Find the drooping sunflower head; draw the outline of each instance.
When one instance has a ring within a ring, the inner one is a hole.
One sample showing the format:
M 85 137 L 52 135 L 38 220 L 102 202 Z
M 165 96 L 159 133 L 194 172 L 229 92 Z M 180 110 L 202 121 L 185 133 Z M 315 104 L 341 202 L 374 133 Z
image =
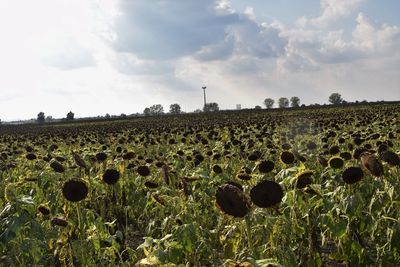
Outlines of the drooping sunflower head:
M 311 184 L 312 184 L 313 180 L 312 179 L 313 171 L 307 170 L 306 171 L 300 172 L 300 173 L 296 175 L 296 188 L 301 189 L 305 188 L 306 187 Z
M 361 163 L 365 169 L 366 168 L 373 176 L 379 177 L 383 175 L 384 174 L 384 170 L 382 165 L 381 163 L 372 153 L 368 152 L 363 152 L 360 157 Z
M 144 165 L 140 166 L 137 169 L 138 174 L 145 177 L 146 176 L 150 175 L 150 170 L 148 166 Z M 164 164 L 163 166 L 165 166 Z
M 85 182 L 81 179 L 70 179 L 64 183 L 62 188 L 62 192 L 65 198 L 69 201 L 74 202 L 78 202 L 86 198 L 86 197 L 88 193 L 88 187 Z
M 257 206 L 263 208 L 267 208 L 276 205 L 281 202 L 282 199 L 284 194 L 283 193 L 282 187 L 277 183 L 273 181 L 266 180 L 259 182 L 257 185 L 252 188 L 250 194 L 252 202 Z
M 294 163 L 295 159 L 295 158 L 294 154 L 288 151 L 283 151 L 280 156 L 280 158 L 283 163 L 288 165 Z
M 274 169 L 275 165 L 273 161 L 269 160 L 263 160 L 265 161 L 261 161 L 258 165 L 258 169 L 260 173 L 268 173 L 272 171 Z
M 348 167 L 342 174 L 342 178 L 345 183 L 349 184 L 353 184 L 361 180 L 362 179 L 364 174 L 363 173 L 362 169 L 359 167 Z
M 119 178 L 120 178 L 120 174 L 117 170 L 113 169 L 107 169 L 103 174 L 103 176 L 102 177 L 104 182 L 110 185 L 112 185 L 118 182 Z
M 344 165 L 344 161 L 341 157 L 335 156 L 333 157 L 331 157 L 328 162 L 329 167 L 333 168 L 334 169 L 341 169 Z
M 229 184 L 224 184 L 217 189 L 216 196 L 216 204 L 219 209 L 223 212 L 234 217 L 242 217 L 246 216 L 249 212 L 251 206 L 247 196 L 237 187 L 233 185 Z

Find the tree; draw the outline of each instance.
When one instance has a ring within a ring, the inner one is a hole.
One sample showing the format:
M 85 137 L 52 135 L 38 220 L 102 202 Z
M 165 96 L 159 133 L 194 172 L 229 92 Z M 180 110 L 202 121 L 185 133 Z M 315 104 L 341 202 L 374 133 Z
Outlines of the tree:
M 293 96 L 295 97 L 291 97 L 290 101 L 291 103 L 291 107 L 295 107 L 295 108 L 300 106 L 300 101 L 299 97 Z
M 67 114 L 66 119 L 69 120 L 73 120 L 74 118 L 74 113 L 71 111 Z
M 270 98 L 266 98 L 263 103 L 264 103 L 265 107 L 268 109 L 272 108 L 274 104 L 274 100 Z
M 287 108 L 289 106 L 289 102 L 288 98 L 284 97 L 280 97 L 282 98 L 279 98 L 278 102 L 279 108 Z
M 108 113 L 105 114 L 105 119 L 110 119 L 111 117 L 112 116 Z
M 257 110 L 263 109 L 262 108 L 262 107 L 258 105 L 257 105 L 253 108 Z
M 160 115 L 164 113 L 164 110 L 162 105 L 160 104 L 156 104 L 154 105 L 153 105 L 149 107 L 150 111 L 150 114 L 153 115 Z
M 168 111 L 172 114 L 180 114 L 181 112 L 181 108 L 179 104 L 171 104 L 170 107 L 170 111 Z
M 339 93 L 332 93 L 329 97 L 329 99 L 328 99 L 331 104 L 336 105 L 344 103 L 342 102 L 344 101 Z
M 144 115 L 146 116 L 150 116 L 150 108 L 146 107 L 143 112 Z
M 213 102 L 209 103 L 206 103 L 206 104 L 203 109 L 204 112 L 215 112 L 219 111 L 219 107 L 217 103 Z
M 37 122 L 41 123 L 45 122 L 45 113 L 43 112 L 39 112 L 37 116 Z
M 52 122 L 53 121 L 53 117 L 51 116 L 47 116 L 45 120 L 47 122 Z

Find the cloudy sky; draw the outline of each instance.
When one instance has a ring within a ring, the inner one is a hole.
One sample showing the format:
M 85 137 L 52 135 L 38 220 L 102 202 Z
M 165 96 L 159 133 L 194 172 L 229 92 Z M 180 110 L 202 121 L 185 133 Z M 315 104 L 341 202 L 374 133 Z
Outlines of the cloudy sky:
M 0 120 L 32 119 L 41 111 L 54 117 L 64 117 L 71 109 L 77 117 L 142 112 L 145 107 L 159 103 L 167 110 L 170 104 L 179 103 L 185 111 L 189 112 L 202 107 L 202 86 L 207 86 L 208 101 L 218 102 L 222 109 L 232 109 L 238 104 L 250 108 L 262 104 L 263 99 L 298 96 L 303 104 L 326 103 L 331 92 L 339 92 L 345 100 L 400 100 L 400 0 L 312 0 L 302 1 L 280 0 L 109 0 L 0 0 Z

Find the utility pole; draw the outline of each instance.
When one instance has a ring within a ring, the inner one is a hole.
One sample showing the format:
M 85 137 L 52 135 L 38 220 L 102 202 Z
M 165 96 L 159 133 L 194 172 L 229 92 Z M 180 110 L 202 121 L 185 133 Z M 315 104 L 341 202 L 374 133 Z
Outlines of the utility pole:
M 205 86 L 203 86 L 202 89 L 203 89 L 204 101 L 204 109 L 206 106 L 206 95 L 205 91 L 207 87 Z

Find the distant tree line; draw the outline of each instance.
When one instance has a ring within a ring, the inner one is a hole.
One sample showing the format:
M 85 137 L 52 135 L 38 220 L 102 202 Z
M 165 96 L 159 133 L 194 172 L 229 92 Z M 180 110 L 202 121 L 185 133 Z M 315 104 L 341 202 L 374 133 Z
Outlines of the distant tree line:
M 279 98 L 278 101 L 278 107 L 281 108 L 285 108 L 289 107 L 289 103 L 291 107 L 300 107 L 300 101 L 299 97 L 295 96 L 290 98 L 290 102 L 288 98 L 284 97 Z M 266 98 L 263 103 L 266 108 L 269 109 L 273 108 L 275 102 L 274 99 L 270 98 Z
M 300 98 L 296 96 L 289 98 L 285 97 L 281 97 L 277 100 L 277 104 L 279 108 L 287 108 L 289 107 L 296 108 L 300 107 Z M 145 108 L 142 114 L 146 116 L 162 115 L 165 114 L 164 107 L 160 104 L 156 104 Z M 220 111 L 218 103 L 214 102 L 210 102 L 205 104 L 202 110 L 198 109 L 195 110 L 194 113 L 207 112 L 216 112 Z M 328 100 L 330 104 L 334 105 L 349 104 L 342 97 L 339 93 L 333 93 L 329 96 Z M 36 121 L 39 123 L 50 122 L 54 121 L 51 115 L 46 117 L 44 112 L 38 112 Z M 178 103 L 174 103 L 169 106 L 169 110 L 168 114 L 172 114 L 175 115 L 183 113 L 181 107 Z M 275 100 L 271 98 L 264 98 L 263 104 L 266 109 L 270 109 L 274 107 Z M 129 117 L 123 113 L 119 116 L 115 115 L 111 115 L 107 113 L 104 117 L 97 116 L 96 119 L 124 118 Z M 60 120 L 71 121 L 75 119 L 75 114 L 71 111 L 66 114 L 66 117 Z M 262 109 L 261 105 L 256 105 L 253 109 Z M 140 116 L 141 114 L 137 113 L 129 116 Z M 320 106 L 320 104 L 316 103 L 309 106 Z M 360 103 L 362 103 L 369 103 L 365 100 Z M 303 103 L 301 106 L 302 107 L 306 106 Z M 361 102 L 355 101 L 356 104 Z M 0 122 L 1 125 L 1 119 Z
M 163 115 L 164 113 L 165 115 L 163 106 L 160 104 L 154 104 L 153 106 L 147 107 L 143 110 L 143 114 L 146 116 Z M 215 112 L 219 111 L 219 107 L 218 103 L 214 102 L 209 102 L 211 103 L 206 103 L 206 104 L 203 108 L 202 112 Z M 183 113 L 181 107 L 178 103 L 174 103 L 169 106 L 169 110 L 168 114 L 172 114 L 175 115 Z M 194 111 L 194 113 L 198 113 L 202 111 L 198 109 Z
M 295 108 L 300 107 L 300 97 L 294 96 L 289 99 L 285 97 L 282 97 L 278 99 L 278 107 L 281 108 L 288 108 L 289 106 Z M 329 96 L 328 100 L 332 105 L 336 105 L 345 104 L 347 103 L 341 96 L 339 93 L 333 93 Z M 273 108 L 273 107 L 275 103 L 274 99 L 270 98 L 266 98 L 263 102 L 265 108 L 269 109 Z M 254 109 L 260 109 L 261 107 L 257 105 Z M 301 106 L 305 106 L 304 104 Z M 355 102 L 358 103 L 358 101 Z M 313 104 L 316 105 L 318 104 Z
M 53 121 L 53 117 L 52 116 L 48 116 L 46 117 L 44 112 L 40 112 L 37 114 L 37 118 L 36 120 L 38 123 L 51 122 Z M 74 114 L 71 110 L 69 113 L 67 113 L 65 120 L 71 121 L 74 120 Z

